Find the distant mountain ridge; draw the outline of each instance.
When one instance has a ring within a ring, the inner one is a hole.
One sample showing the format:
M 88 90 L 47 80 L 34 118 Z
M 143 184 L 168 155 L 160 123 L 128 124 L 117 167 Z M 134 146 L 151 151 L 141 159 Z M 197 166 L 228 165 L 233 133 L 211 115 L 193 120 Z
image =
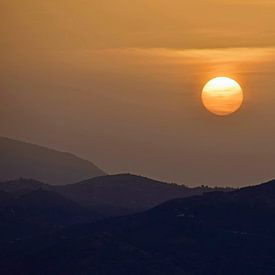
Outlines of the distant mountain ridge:
M 12 181 L 0 182 L 0 191 L 10 192 L 20 194 L 28 193 L 30 191 L 42 189 L 43 190 L 56 192 L 69 199 L 83 206 L 94 210 L 104 216 L 117 216 L 136 213 L 147 210 L 171 199 L 188 197 L 196 195 L 200 195 L 206 192 L 211 192 L 219 190 L 228 191 L 227 189 L 221 188 L 215 188 L 201 187 L 191 188 L 181 185 L 171 184 L 154 180 L 149 178 L 128 174 L 113 175 L 97 177 L 93 178 L 73 184 L 58 186 L 49 185 L 32 179 L 20 179 Z
M 106 175 L 106 173 L 90 162 L 82 159 L 72 154 L 49 149 L 49 148 L 20 141 L 4 137 L 0 137 L 0 181 L 22 178 L 32 178 L 44 182 L 56 185 L 60 185 L 74 183 L 89 178 Z
M 96 209 L 100 212 L 116 215 L 127 214 L 144 211 L 168 200 L 176 198 L 180 198 L 204 194 L 202 193 L 218 190 L 227 190 L 223 188 L 219 189 L 203 187 L 190 188 L 186 186 L 162 182 L 145 177 L 129 174 L 117 174 L 89 179 L 75 184 L 69 185 L 59 188 L 64 196 L 65 195 L 81 204 L 100 207 L 102 209 Z

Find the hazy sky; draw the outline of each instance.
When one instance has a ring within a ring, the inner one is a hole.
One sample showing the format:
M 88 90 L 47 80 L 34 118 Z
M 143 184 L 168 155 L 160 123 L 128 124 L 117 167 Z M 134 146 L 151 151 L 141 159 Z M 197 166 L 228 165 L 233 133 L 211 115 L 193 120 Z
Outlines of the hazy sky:
M 275 28 L 275 1 L 223 0 L 131 0 L 1 0 L 0 7 L 1 18 L 0 113 L 0 135 L 6 136 L 44 145 L 61 150 L 69 151 L 92 161 L 109 173 L 129 172 L 189 185 L 241 185 L 252 184 L 275 177 Z M 212 77 L 229 76 L 237 80 L 243 88 L 245 96 L 244 105 L 235 115 L 221 118 L 208 113 L 201 104 L 200 95 L 204 84 Z

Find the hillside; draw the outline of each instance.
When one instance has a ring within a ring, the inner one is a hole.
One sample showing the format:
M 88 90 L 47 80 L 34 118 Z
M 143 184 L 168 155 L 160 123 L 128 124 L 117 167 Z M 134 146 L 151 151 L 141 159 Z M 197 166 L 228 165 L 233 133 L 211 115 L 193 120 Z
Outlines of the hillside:
M 59 185 L 72 183 L 89 178 L 105 175 L 103 171 L 90 162 L 79 158 L 71 154 L 57 151 L 44 147 L 2 137 L 0 137 L 0 181 L 20 178 L 22 177 L 27 178 L 31 178 L 48 183 Z
M 92 207 L 103 214 L 115 216 L 135 213 L 147 210 L 159 204 L 171 199 L 188 197 L 190 196 L 204 194 L 202 193 L 218 190 L 205 187 L 190 188 L 182 185 L 171 184 L 154 180 L 149 178 L 128 174 L 120 174 L 114 175 L 93 178 L 75 184 L 58 187 L 55 190 L 59 192 L 63 195 L 83 205 Z M 227 189 L 219 189 L 223 191 Z
M 96 274 L 127 275 L 150 274 L 160 275 L 173 274 L 178 275 L 187 274 L 202 275 L 261 274 L 270 275 L 275 273 L 275 226 L 274 217 L 275 213 L 274 200 L 275 181 L 258 186 L 245 188 L 228 193 L 220 192 L 207 193 L 201 196 L 173 200 L 165 203 L 144 213 L 101 221 L 93 224 L 88 224 L 71 227 L 54 234 L 50 233 L 17 245 L 0 258 L 0 266 L 4 271 L 13 273 L 20 272 L 24 274 L 78 274 L 85 270 L 84 274 Z M 26 243 L 33 246 L 33 253 L 27 253 Z M 14 252 L 18 250 L 22 251 L 21 256 Z M 14 265 L 15 261 L 22 264 Z
M 170 184 L 135 175 L 125 174 L 114 175 L 98 177 L 72 184 L 59 186 L 54 186 L 30 179 L 21 179 L 3 182 L 0 182 L 0 191 L 18 194 L 24 194 L 30 191 L 38 190 L 53 191 L 87 208 L 92 209 L 104 216 L 118 216 L 135 213 L 147 210 L 171 199 L 180 198 L 203 194 L 205 192 L 212 192 L 216 190 L 228 190 L 226 189 L 213 189 L 205 187 L 190 188 L 183 185 Z
M 52 230 L 61 229 L 68 225 L 94 221 L 94 220 L 99 218 L 98 214 L 90 210 L 85 208 L 55 192 L 40 189 L 38 190 L 26 191 L 22 194 L 16 193 L 11 193 L 0 191 L 0 243 L 4 241 L 29 238 L 38 234 L 44 234 Z

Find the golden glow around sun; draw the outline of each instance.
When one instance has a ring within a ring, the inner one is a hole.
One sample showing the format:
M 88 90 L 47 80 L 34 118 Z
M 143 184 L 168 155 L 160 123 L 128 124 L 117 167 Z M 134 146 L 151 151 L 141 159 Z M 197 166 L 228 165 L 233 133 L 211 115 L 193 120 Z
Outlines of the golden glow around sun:
M 207 110 L 216 115 L 223 116 L 229 115 L 237 111 L 241 107 L 244 98 L 242 89 L 240 85 L 234 80 L 230 78 L 226 77 L 218 77 L 209 81 L 204 87 L 202 93 L 202 100 L 203 104 Z

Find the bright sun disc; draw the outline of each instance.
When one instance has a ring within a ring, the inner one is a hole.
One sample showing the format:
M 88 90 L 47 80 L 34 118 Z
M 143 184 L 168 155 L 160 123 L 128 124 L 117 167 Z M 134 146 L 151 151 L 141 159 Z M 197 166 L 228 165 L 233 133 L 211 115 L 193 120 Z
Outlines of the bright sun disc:
M 226 77 L 218 77 L 209 81 L 204 87 L 202 93 L 202 100 L 203 104 L 207 110 L 216 115 L 223 116 L 229 115 L 237 111 L 241 106 L 243 102 L 244 98 L 242 89 L 240 85 L 234 80 L 230 78 Z

